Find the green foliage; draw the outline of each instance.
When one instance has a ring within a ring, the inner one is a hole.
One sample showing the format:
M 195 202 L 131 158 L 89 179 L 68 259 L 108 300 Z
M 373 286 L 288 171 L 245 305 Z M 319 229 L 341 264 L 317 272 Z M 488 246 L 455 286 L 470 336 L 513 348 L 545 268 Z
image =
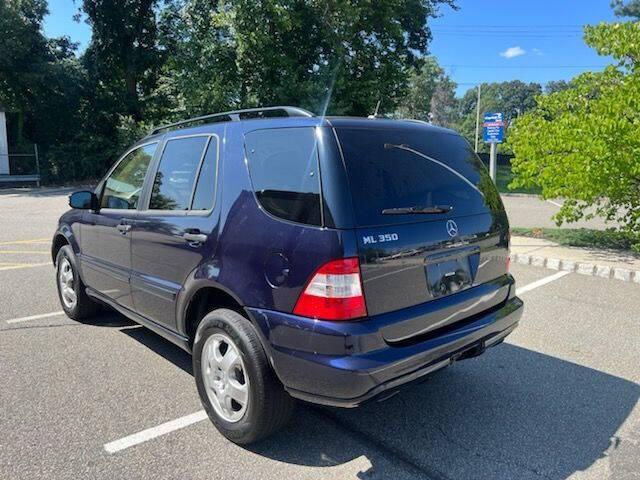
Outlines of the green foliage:
M 46 39 L 40 34 L 40 27 L 43 18 L 47 11 L 45 0 L 20 1 L 11 0 L 0 0 L 0 62 L 0 105 L 7 109 L 12 110 L 29 104 L 35 93 L 33 89 L 39 85 L 46 74 L 48 64 L 51 58 Z
M 458 117 L 458 102 L 455 94 L 456 84 L 447 75 L 442 75 L 436 85 L 430 102 L 431 114 L 431 120 L 433 124 L 447 128 L 455 128 Z
M 545 85 L 544 90 L 544 94 L 550 94 L 568 89 L 570 87 L 570 83 L 564 80 L 560 80 L 556 81 L 550 81 Z
M 445 73 L 433 57 L 427 57 L 419 68 L 413 68 L 409 76 L 407 94 L 401 99 L 396 114 L 399 118 L 410 118 L 433 122 L 434 124 L 450 128 L 456 119 L 457 109 L 457 102 L 455 96 L 456 85 Z
M 557 243 L 564 246 L 570 246 L 588 248 L 608 249 L 638 252 L 639 237 L 633 233 L 610 230 L 597 230 L 581 228 L 579 229 L 557 228 L 525 228 L 511 227 L 511 234 L 535 238 L 543 238 Z
M 498 165 L 496 173 L 496 185 L 499 192 L 504 193 L 517 193 L 536 194 L 540 194 L 541 190 L 537 185 L 529 186 L 523 187 L 525 186 L 510 186 L 513 182 L 514 177 L 510 165 Z
M 221 110 L 232 107 L 283 104 L 299 105 L 318 113 L 364 115 L 372 113 L 378 100 L 382 100 L 383 111 L 392 112 L 398 100 L 406 91 L 408 71 L 425 54 L 430 36 L 426 20 L 434 15 L 439 4 L 452 4 L 452 0 L 393 0 L 357 2 L 342 0 L 260 0 L 227 0 L 213 3 L 202 0 L 175 4 L 165 12 L 162 21 L 163 42 L 172 54 L 164 70 L 161 82 L 167 90 L 176 94 L 173 110 L 190 114 Z
M 616 16 L 625 17 L 633 17 L 640 20 L 640 0 L 612 0 L 610 5 L 614 8 L 614 12 Z
M 42 24 L 48 8 L 46 0 L 0 0 L 0 105 L 16 115 L 20 141 L 38 142 L 42 156 L 41 171 L 48 182 L 100 177 L 125 148 L 153 125 L 179 118 L 233 108 L 280 104 L 300 105 L 318 113 L 365 115 L 372 112 L 378 100 L 382 100 L 382 111 L 391 112 L 406 92 L 408 72 L 420 67 L 431 37 L 427 21 L 442 3 L 453 7 L 453 0 L 388 0 L 356 2 L 345 0 L 82 0 L 76 20 L 85 20 L 93 29 L 90 43 L 82 56 L 75 55 L 75 47 L 67 38 L 47 39 L 42 33 Z M 440 82 L 443 115 L 448 114 L 453 90 L 452 83 Z
M 513 162 L 514 186 L 540 185 L 544 198 L 563 197 L 567 200 L 555 218 L 559 224 L 599 215 L 618 222 L 627 232 L 640 233 L 640 126 L 640 71 L 638 67 L 640 48 L 640 21 L 614 24 L 602 24 L 585 28 L 585 41 L 601 54 L 612 56 L 618 63 L 596 73 L 588 72 L 573 79 L 569 88 L 552 94 L 537 97 L 537 108 L 517 119 L 508 140 L 516 156 Z
M 46 39 L 41 32 L 43 19 L 47 12 L 47 5 L 45 0 L 0 0 L 0 86 L 0 103 L 18 126 L 14 141 L 18 148 L 31 151 L 30 142 L 38 143 L 41 147 L 40 151 L 46 155 L 47 147 L 57 143 L 70 142 L 78 130 L 85 78 L 84 70 L 73 52 L 76 46 L 66 38 Z M 34 165 L 22 165 L 29 173 L 33 172 Z M 43 166 L 43 174 L 48 175 L 49 166 L 46 162 Z
M 163 56 L 157 42 L 157 27 L 156 16 L 159 0 L 83 0 L 81 9 L 86 15 L 86 20 L 92 29 L 92 39 L 84 58 L 92 79 L 100 83 L 100 87 L 110 95 L 118 113 L 132 116 L 137 119 L 143 118 L 143 109 L 142 100 L 154 90 L 159 68 L 163 61 Z

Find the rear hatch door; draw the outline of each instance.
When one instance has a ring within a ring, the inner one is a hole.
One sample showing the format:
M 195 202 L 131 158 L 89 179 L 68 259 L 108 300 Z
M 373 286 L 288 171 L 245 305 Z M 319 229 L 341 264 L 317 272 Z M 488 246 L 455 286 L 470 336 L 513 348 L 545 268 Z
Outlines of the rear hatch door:
M 508 223 L 500 197 L 484 166 L 465 140 L 460 136 L 447 130 L 402 122 L 385 122 L 383 127 L 362 128 L 336 127 L 336 133 L 343 155 L 353 206 L 364 291 L 369 315 L 377 315 L 432 301 L 445 302 L 449 307 L 456 304 L 455 294 L 484 284 L 507 273 L 508 239 Z M 443 309 L 442 319 L 436 314 L 416 325 L 414 334 L 444 326 L 497 305 L 508 297 L 508 288 L 496 287 L 496 292 L 487 292 L 486 286 L 477 299 L 467 293 L 459 297 L 467 300 L 453 308 Z M 412 334 L 404 325 L 397 332 L 387 331 L 390 340 Z

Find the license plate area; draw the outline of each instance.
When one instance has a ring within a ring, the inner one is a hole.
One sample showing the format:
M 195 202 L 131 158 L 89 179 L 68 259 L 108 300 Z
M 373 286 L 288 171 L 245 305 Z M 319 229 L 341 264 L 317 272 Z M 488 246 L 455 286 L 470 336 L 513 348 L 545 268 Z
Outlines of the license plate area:
M 459 253 L 439 255 L 427 258 L 425 268 L 428 288 L 432 297 L 436 298 L 451 294 L 468 288 L 472 285 L 473 279 L 470 262 L 470 251 L 459 252 Z

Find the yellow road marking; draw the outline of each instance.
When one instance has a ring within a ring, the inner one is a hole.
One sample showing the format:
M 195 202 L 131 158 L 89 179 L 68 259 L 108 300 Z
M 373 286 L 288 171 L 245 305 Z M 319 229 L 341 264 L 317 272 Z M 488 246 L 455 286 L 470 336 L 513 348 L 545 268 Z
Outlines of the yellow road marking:
M 37 238 L 35 239 L 16 240 L 14 241 L 6 241 L 0 242 L 0 245 L 27 244 L 34 243 L 50 243 L 50 239 L 46 238 Z
M 47 251 L 43 251 L 15 250 L 4 250 L 0 249 L 0 254 L 40 254 L 49 255 L 52 253 Z
M 26 264 L 16 264 L 8 266 L 4 266 L 0 267 L 0 271 L 31 268 L 44 266 L 47 265 L 52 265 L 51 261 L 46 263 Z

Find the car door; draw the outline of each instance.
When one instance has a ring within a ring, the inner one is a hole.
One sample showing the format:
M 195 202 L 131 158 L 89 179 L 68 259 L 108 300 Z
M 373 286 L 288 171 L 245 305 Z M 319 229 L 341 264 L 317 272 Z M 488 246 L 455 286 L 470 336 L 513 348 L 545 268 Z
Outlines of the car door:
M 137 210 L 147 173 L 157 146 L 157 142 L 136 147 L 123 156 L 102 183 L 98 193 L 100 204 L 98 211 L 85 211 L 81 228 L 81 262 L 84 281 L 88 287 L 123 306 L 131 309 L 132 301 L 130 285 L 131 257 L 131 229 L 137 215 Z
M 177 296 L 188 275 L 206 258 L 212 255 L 215 249 L 217 225 L 217 212 L 214 207 L 216 192 L 220 139 L 218 133 L 180 136 L 167 139 L 153 169 L 153 182 L 144 203 L 148 207 L 141 210 L 132 230 L 132 272 L 131 283 L 133 300 L 136 311 L 147 318 L 173 330 L 176 326 L 176 313 L 175 309 Z

